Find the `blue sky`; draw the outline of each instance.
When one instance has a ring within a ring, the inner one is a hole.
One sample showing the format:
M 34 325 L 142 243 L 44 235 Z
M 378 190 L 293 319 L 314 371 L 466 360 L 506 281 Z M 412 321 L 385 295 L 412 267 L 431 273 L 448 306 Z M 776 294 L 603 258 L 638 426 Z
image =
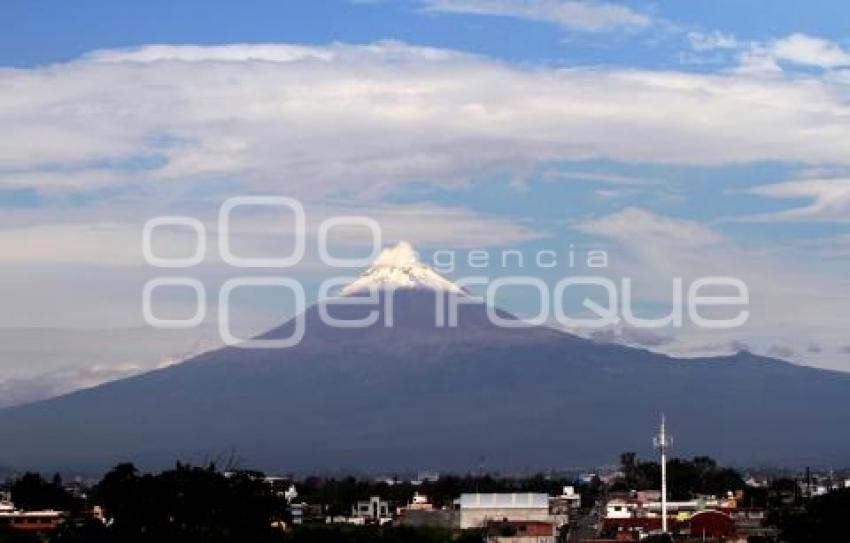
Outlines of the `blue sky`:
M 573 63 L 604 63 L 645 66 L 675 66 L 681 35 L 664 36 L 654 32 L 636 32 L 625 35 L 578 35 L 553 25 L 507 18 L 471 17 L 461 14 L 423 14 L 422 3 L 415 0 L 383 1 L 318 0 L 313 2 L 266 0 L 244 2 L 189 0 L 178 1 L 116 2 L 87 0 L 80 2 L 10 0 L 1 7 L 4 25 L 0 38 L 0 65 L 30 66 L 72 59 L 92 49 L 135 46 L 153 43 L 191 43 L 198 44 L 288 42 L 323 44 L 333 41 L 361 43 L 391 38 L 418 44 L 470 51 L 520 62 Z M 844 1 L 828 0 L 804 7 L 798 2 L 760 0 L 743 3 L 732 0 L 694 0 L 686 2 L 627 2 L 623 4 L 685 30 L 721 30 L 742 39 L 761 41 L 798 32 L 823 37 L 840 43 L 847 41 L 845 21 L 850 17 L 850 7 Z
M 196 216 L 214 233 L 217 207 L 227 197 L 244 194 L 290 195 L 305 202 L 309 228 L 336 214 L 368 215 L 381 222 L 387 242 L 412 240 L 427 258 L 437 250 L 535 251 L 602 248 L 611 254 L 610 277 L 633 277 L 641 286 L 641 309 L 662 311 L 671 278 L 715 274 L 742 277 L 751 288 L 752 318 L 746 327 L 717 334 L 695 329 L 657 331 L 649 337 L 617 330 L 618 340 L 684 356 L 730 352 L 743 347 L 802 363 L 850 371 L 845 308 L 850 300 L 850 35 L 845 31 L 850 9 L 846 2 L 719 1 L 621 2 L 558 0 L 253 1 L 39 2 L 11 0 L 0 7 L 0 235 L 0 295 L 11 310 L 0 314 L 0 327 L 44 330 L 142 328 L 139 296 L 145 281 L 157 273 L 143 261 L 139 244 L 144 221 L 158 215 Z M 258 252 L 275 247 L 278 224 L 260 213 L 244 221 L 242 242 Z M 218 284 L 235 273 L 213 255 L 191 273 L 208 283 L 212 305 Z M 272 299 L 248 295 L 244 313 L 264 326 L 281 317 Z M 313 239 L 306 262 L 291 273 L 313 287 L 330 272 L 318 264 Z M 518 314 L 534 311 L 527 297 L 514 292 L 502 301 Z M 192 238 L 176 231 L 162 242 L 163 250 L 179 253 Z M 574 271 L 560 268 L 532 272 L 550 283 Z M 175 296 L 163 304 L 179 314 L 192 296 Z M 364 240 L 340 240 L 338 251 L 360 251 Z M 12 348 L 0 357 L 18 375 Z M 151 367 L 148 358 L 121 367 Z M 460 265 L 453 276 L 476 271 Z M 493 277 L 510 272 L 494 265 Z

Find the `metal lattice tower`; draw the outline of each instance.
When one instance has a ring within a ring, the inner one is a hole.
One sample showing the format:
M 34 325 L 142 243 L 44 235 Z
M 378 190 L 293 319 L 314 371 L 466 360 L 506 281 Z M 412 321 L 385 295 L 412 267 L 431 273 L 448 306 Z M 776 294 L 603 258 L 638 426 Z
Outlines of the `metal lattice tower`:
M 666 431 L 665 417 L 662 413 L 661 418 L 660 430 L 653 440 L 655 448 L 659 450 L 660 455 L 661 477 L 661 505 L 662 527 L 662 533 L 667 534 L 668 530 L 667 501 L 667 477 L 666 473 L 667 453 L 668 449 L 672 446 L 673 439 Z

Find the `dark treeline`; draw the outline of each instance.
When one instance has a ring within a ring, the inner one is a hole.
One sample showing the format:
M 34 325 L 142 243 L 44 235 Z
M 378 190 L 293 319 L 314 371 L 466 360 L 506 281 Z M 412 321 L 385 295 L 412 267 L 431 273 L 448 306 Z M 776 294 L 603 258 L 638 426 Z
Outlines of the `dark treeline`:
M 802 504 L 779 507 L 772 512 L 772 521 L 780 528 L 783 540 L 792 543 L 816 543 L 848 541 L 847 528 L 847 519 L 850 519 L 850 489 L 843 489 L 820 496 L 814 497 Z
M 330 479 L 312 477 L 297 485 L 299 498 L 309 503 L 320 503 L 328 505 L 328 513 L 332 515 L 342 515 L 350 513 L 351 505 L 357 501 L 376 495 L 398 505 L 408 504 L 416 492 L 426 495 L 436 507 L 451 507 L 453 501 L 462 493 L 482 492 L 540 492 L 556 495 L 561 493 L 564 486 L 577 485 L 574 479 L 563 477 L 549 477 L 541 474 L 528 477 L 497 477 L 489 475 L 479 476 L 442 476 L 436 481 L 425 481 L 418 485 L 414 485 L 408 482 L 398 482 L 393 484 L 352 478 Z M 598 490 L 598 485 L 583 486 L 580 490 L 588 503 L 592 503 Z
M 20 508 L 24 510 L 41 510 L 50 509 L 63 511 L 80 512 L 85 505 L 82 500 L 73 496 L 66 490 L 61 477 L 57 474 L 49 481 L 45 480 L 39 473 L 27 473 L 14 481 L 10 489 L 12 501 Z
M 671 500 L 685 500 L 693 498 L 697 494 L 706 494 L 723 496 L 727 491 L 746 490 L 746 485 L 739 473 L 733 469 L 718 466 L 715 460 L 708 457 L 695 457 L 691 460 L 675 458 L 667 461 L 668 493 Z M 660 489 L 661 473 L 660 464 L 654 461 L 640 462 L 634 452 L 622 453 L 620 460 L 623 477 L 613 485 L 611 490 L 633 490 Z
M 264 543 L 476 543 L 485 541 L 482 533 L 471 531 L 459 535 L 447 530 L 419 528 L 336 525 L 307 525 L 284 531 L 272 523 L 291 523 L 286 499 L 259 472 L 241 471 L 224 474 L 213 466 L 201 467 L 178 464 L 174 468 L 158 474 L 141 474 L 130 464 L 121 464 L 112 469 L 82 498 L 69 494 L 58 475 L 45 480 L 40 474 L 28 473 L 13 482 L 10 489 L 16 506 L 26 510 L 56 509 L 70 512 L 64 522 L 54 533 L 32 534 L 0 530 L 0 543 L 146 543 L 150 542 L 211 543 L 249 542 Z M 781 528 L 784 542 L 801 543 L 842 540 L 845 519 L 850 518 L 850 490 L 843 490 L 805 501 L 793 479 L 777 479 L 766 489 L 747 488 L 738 473 L 703 456 L 690 460 L 672 459 L 668 466 L 670 494 L 672 499 L 687 499 L 696 494 L 721 494 L 729 490 L 745 489 L 745 505 L 769 506 L 772 524 Z M 323 515 L 349 515 L 354 502 L 376 495 L 396 505 L 408 504 L 416 491 L 428 496 L 437 507 L 448 506 L 463 492 L 544 492 L 554 496 L 573 480 L 539 475 L 523 478 L 487 476 L 447 476 L 418 485 L 402 482 L 396 484 L 351 478 L 309 478 L 297 483 L 298 501 L 324 505 Z M 596 480 L 592 485 L 580 487 L 584 506 L 590 506 L 600 490 L 655 489 L 659 488 L 660 468 L 656 462 L 640 462 L 632 452 L 621 456 L 623 477 L 606 489 Z M 102 506 L 107 522 L 94 519 L 90 513 L 92 505 Z
M 12 484 L 12 497 L 17 506 L 27 509 L 65 509 L 71 513 L 56 532 L 40 535 L 27 535 L 10 531 L 0 536 L 1 542 L 33 541 L 126 543 L 172 541 L 190 542 L 280 541 L 271 525 L 273 519 L 285 519 L 286 507 L 284 500 L 276 495 L 260 473 L 246 471 L 225 475 L 211 466 L 204 468 L 178 464 L 175 468 L 158 474 L 140 474 L 131 464 L 121 464 L 112 469 L 91 491 L 85 503 L 70 496 L 57 481 L 46 483 L 37 474 L 27 474 Z M 108 520 L 106 524 L 82 512 L 95 504 L 101 506 Z M 73 508 L 64 508 L 69 502 L 76 502 Z
M 265 482 L 262 472 L 240 471 L 224 474 L 213 466 L 201 467 L 179 464 L 174 468 L 158 474 L 141 474 L 132 464 L 121 464 L 109 471 L 87 494 L 86 499 L 74 497 L 65 488 L 58 476 L 46 481 L 40 474 L 28 473 L 14 481 L 11 487 L 13 501 L 24 510 L 50 509 L 68 511 L 69 515 L 57 531 L 38 535 L 10 531 L 0 532 L 0 543 L 56 542 L 117 543 L 177 542 L 184 543 L 274 542 L 279 543 L 318 542 L 349 543 L 475 543 L 483 541 L 483 534 L 473 531 L 458 535 L 447 530 L 421 528 L 333 525 L 306 526 L 286 531 L 272 525 L 277 522 L 289 524 L 290 518 L 286 501 L 278 491 Z M 416 485 L 406 482 L 394 483 L 346 478 L 341 479 L 312 477 L 297 483 L 298 501 L 325 505 L 324 515 L 349 515 L 355 501 L 377 495 L 396 505 L 404 505 L 410 502 L 415 492 L 426 494 L 437 507 L 450 505 L 463 492 L 542 492 L 557 494 L 573 481 L 566 478 L 551 478 L 541 475 L 525 478 L 487 476 L 444 476 L 437 480 Z M 93 504 L 102 507 L 107 523 L 94 519 L 90 513 Z

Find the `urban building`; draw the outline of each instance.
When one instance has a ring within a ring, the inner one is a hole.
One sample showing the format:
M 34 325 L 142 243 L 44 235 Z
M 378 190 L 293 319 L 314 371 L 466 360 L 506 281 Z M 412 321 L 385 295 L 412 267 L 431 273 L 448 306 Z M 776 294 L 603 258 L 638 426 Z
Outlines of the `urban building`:
M 471 494 L 462 494 L 456 502 L 460 513 L 460 528 L 464 529 L 481 527 L 492 521 L 534 521 L 547 522 L 551 521 L 549 511 L 549 495 L 540 493 L 475 493 Z
M 360 519 L 365 523 L 369 523 L 384 524 L 392 520 L 392 515 L 388 501 L 384 500 L 377 496 L 371 496 L 368 500 L 362 501 L 358 501 L 352 508 L 352 518 L 356 519 Z
M 63 513 L 59 511 L 21 511 L 5 508 L 0 511 L 0 528 L 6 528 L 18 531 L 36 532 L 51 531 L 57 528 L 63 520 Z

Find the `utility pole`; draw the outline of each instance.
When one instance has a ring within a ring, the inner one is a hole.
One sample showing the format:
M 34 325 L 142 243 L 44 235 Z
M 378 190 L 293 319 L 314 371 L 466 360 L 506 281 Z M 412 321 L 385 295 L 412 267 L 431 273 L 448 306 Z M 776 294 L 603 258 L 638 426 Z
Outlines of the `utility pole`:
M 654 446 L 660 451 L 661 481 L 661 505 L 662 527 L 662 533 L 667 535 L 668 531 L 667 498 L 667 477 L 666 473 L 667 451 L 672 444 L 672 437 L 667 434 L 666 429 L 665 418 L 662 413 L 659 434 L 654 437 Z

